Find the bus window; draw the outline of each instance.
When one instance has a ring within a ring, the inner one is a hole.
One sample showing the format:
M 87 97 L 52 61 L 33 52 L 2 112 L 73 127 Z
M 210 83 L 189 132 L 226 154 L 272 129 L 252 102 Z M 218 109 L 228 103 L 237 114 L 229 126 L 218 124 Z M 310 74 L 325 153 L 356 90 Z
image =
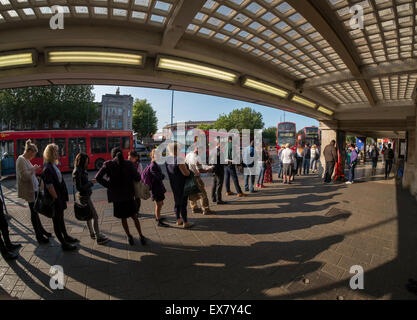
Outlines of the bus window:
M 25 146 L 27 139 L 19 139 L 17 140 L 16 141 L 16 151 L 18 155 L 22 155 L 23 154 L 25 150 Z
M 86 138 L 82 137 L 78 137 L 80 138 L 69 138 L 68 146 L 69 168 L 73 168 L 75 158 L 78 153 L 82 152 L 86 153 Z
M 58 145 L 59 149 L 59 155 L 62 157 L 66 156 L 66 138 L 55 138 L 54 141 L 55 144 Z
M 14 141 L 12 140 L 2 140 L 4 141 L 0 141 L 0 151 L 1 167 L 0 165 L 1 170 L 0 175 L 5 175 L 14 174 L 15 172 L 15 162 L 14 145 Z
M 42 138 L 44 139 L 35 139 L 34 143 L 35 143 L 38 149 L 38 153 L 36 155 L 37 158 L 41 158 L 43 157 L 43 153 L 47 145 L 51 143 L 51 139 L 47 138 Z
M 127 149 L 130 150 L 130 137 L 122 137 L 122 145 L 123 149 Z
M 121 144 L 121 137 L 109 137 L 108 140 L 108 149 L 110 153 L 113 148 L 119 148 L 121 147 L 120 142 Z
M 107 146 L 106 137 L 92 137 L 91 140 L 91 153 L 94 154 L 100 154 L 107 153 Z

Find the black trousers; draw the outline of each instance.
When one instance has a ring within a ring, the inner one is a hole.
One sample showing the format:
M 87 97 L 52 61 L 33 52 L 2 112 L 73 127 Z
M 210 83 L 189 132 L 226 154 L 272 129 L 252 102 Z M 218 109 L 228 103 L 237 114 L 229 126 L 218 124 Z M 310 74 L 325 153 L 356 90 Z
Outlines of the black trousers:
M 28 203 L 29 205 L 30 210 L 31 214 L 31 220 L 34 231 L 37 239 L 38 239 L 47 234 L 46 230 L 43 228 L 39 215 L 34 209 L 34 203 Z
M 222 193 L 224 178 L 224 173 L 219 173 L 221 174 L 214 174 L 213 178 L 212 195 L 212 199 L 214 202 L 218 201 L 222 201 Z
M 393 163 L 393 161 L 391 160 L 386 160 L 385 163 L 385 177 L 388 177 L 390 174 L 392 169 Z
M 65 226 L 64 217 L 64 211 L 55 211 L 55 214 L 52 220 L 53 220 L 53 225 L 55 234 L 58 239 L 61 243 L 61 244 L 65 244 L 68 242 L 64 239 L 68 237 L 68 234 Z
M 298 158 L 296 159 L 297 163 L 296 174 L 300 175 L 302 174 L 303 164 L 303 158 L 301 157 L 302 158 Z
M 235 165 L 226 165 L 224 169 L 225 178 L 226 192 L 231 192 L 230 185 L 230 177 L 231 177 L 234 183 L 236 190 L 237 193 L 242 193 L 242 191 L 240 187 L 236 171 L 236 169 Z
M 6 253 L 7 251 L 5 245 L 6 244 L 10 244 L 9 232 L 8 227 L 8 223 L 4 214 L 3 209 L 3 203 L 1 199 L 0 200 L 0 249 L 2 253 Z M 3 241 L 4 238 L 4 243 Z
M 326 161 L 326 165 L 325 172 L 324 182 L 331 182 L 331 179 L 335 165 L 335 162 L 333 161 Z

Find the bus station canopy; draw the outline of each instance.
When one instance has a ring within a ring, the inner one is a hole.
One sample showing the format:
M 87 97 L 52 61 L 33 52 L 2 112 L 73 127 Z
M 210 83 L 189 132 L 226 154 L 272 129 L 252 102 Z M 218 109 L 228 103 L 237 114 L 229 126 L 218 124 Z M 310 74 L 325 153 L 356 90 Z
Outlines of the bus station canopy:
M 347 128 L 354 127 L 363 133 L 387 130 L 394 132 L 403 130 L 415 115 L 417 90 L 417 2 L 412 0 L 133 0 L 0 0 L 0 88 L 60 84 L 104 84 L 127 85 L 198 92 L 232 98 L 303 114 L 320 120 L 339 121 Z M 60 21 L 53 10 L 55 5 L 61 6 L 63 14 L 63 29 L 54 29 Z M 363 29 L 357 19 L 363 11 Z M 361 127 L 357 120 L 366 120 Z

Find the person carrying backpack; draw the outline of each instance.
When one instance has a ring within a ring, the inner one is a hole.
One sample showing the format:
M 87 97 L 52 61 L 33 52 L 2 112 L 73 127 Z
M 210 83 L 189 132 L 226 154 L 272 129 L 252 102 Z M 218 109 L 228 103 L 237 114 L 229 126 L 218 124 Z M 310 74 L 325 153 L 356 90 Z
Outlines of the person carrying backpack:
M 385 179 L 389 179 L 388 178 L 392 169 L 393 162 L 394 158 L 394 152 L 391 148 L 391 144 L 389 142 L 388 147 L 387 149 L 386 149 L 384 154 L 385 158 Z

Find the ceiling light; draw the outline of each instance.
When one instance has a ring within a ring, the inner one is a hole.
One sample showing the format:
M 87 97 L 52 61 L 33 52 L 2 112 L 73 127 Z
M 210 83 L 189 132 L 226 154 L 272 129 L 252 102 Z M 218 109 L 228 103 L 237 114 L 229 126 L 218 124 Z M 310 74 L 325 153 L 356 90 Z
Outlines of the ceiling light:
M 174 59 L 161 57 L 158 61 L 157 68 L 162 69 L 176 71 L 202 76 L 208 77 L 229 82 L 236 82 L 237 78 L 238 78 L 237 74 L 225 71 L 214 67 L 210 67 L 195 63 Z
M 289 92 L 285 90 L 279 88 L 253 79 L 247 78 L 246 79 L 243 84 L 243 86 L 251 88 L 258 90 L 275 95 L 280 97 L 285 98 L 288 96 Z
M 0 68 L 9 67 L 13 67 L 25 65 L 32 65 L 33 63 L 33 53 L 27 52 L 25 53 L 18 53 L 10 54 L 0 55 Z
M 88 63 L 111 64 L 116 64 L 129 65 L 142 66 L 144 58 L 142 54 L 138 54 L 118 52 L 91 51 L 79 50 L 75 50 L 73 51 L 49 51 L 47 54 L 49 63 Z
M 334 113 L 335 112 L 322 106 L 319 106 L 317 110 L 328 115 L 332 116 Z
M 312 102 L 313 101 L 308 100 L 296 95 L 294 95 L 291 100 L 294 102 L 298 103 L 311 108 L 315 108 L 316 107 L 316 103 Z

